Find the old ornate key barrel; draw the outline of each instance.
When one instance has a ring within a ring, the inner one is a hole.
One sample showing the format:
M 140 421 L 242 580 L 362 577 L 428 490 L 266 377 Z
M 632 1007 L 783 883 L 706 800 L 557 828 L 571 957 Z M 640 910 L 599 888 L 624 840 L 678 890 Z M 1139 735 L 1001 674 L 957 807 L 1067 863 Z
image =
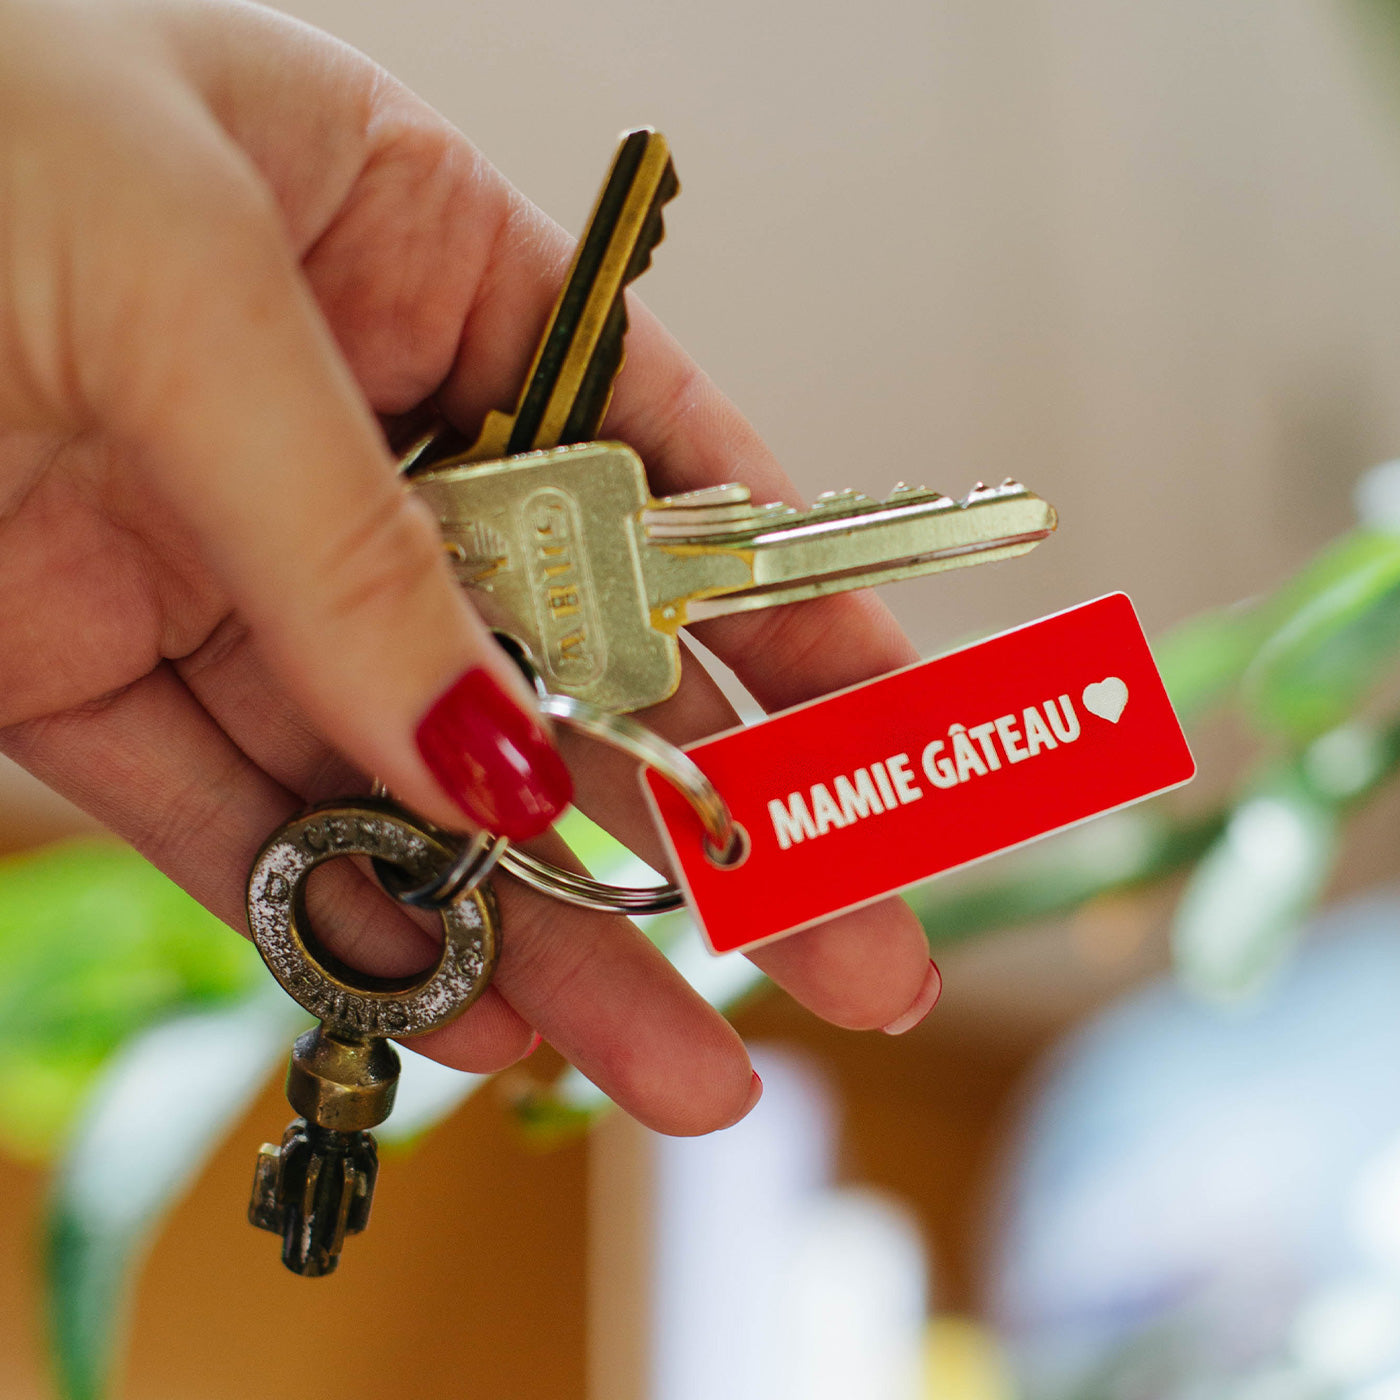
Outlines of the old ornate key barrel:
M 425 436 L 402 462 L 406 482 L 434 511 L 458 576 L 482 613 L 537 679 L 555 713 L 655 764 L 661 751 L 709 833 L 720 865 L 742 844 L 723 800 L 689 759 L 622 715 L 666 699 L 680 682 L 680 628 L 705 619 L 1025 553 L 1056 528 L 1054 508 L 1012 480 L 957 498 L 901 484 L 883 501 L 852 491 L 829 493 L 808 510 L 752 502 L 747 487 L 729 483 L 682 495 L 655 497 L 638 454 L 623 443 L 595 442 L 623 359 L 627 286 L 645 270 L 663 233 L 662 208 L 679 190 L 665 138 L 645 128 L 624 135 L 513 412 L 491 412 L 474 444 L 447 427 Z M 429 1031 L 459 1014 L 485 989 L 499 945 L 495 901 L 483 878 L 498 858 L 518 878 L 583 907 L 654 912 L 680 902 L 677 886 L 628 891 L 550 867 L 551 882 L 542 882 L 539 862 L 486 832 L 470 843 L 432 828 L 389 801 L 354 798 L 305 812 L 274 833 L 255 860 L 248 888 L 249 923 L 259 950 L 283 988 L 321 1021 L 294 1048 L 286 1089 L 298 1116 L 279 1145 L 261 1150 L 249 1213 L 254 1224 L 281 1235 L 286 1266 L 306 1276 L 333 1271 L 345 1238 L 366 1225 L 377 1167 L 371 1130 L 392 1107 L 399 1062 L 385 1038 Z M 423 978 L 392 981 L 358 975 L 320 946 L 306 916 L 306 876 L 322 860 L 369 856 L 389 894 L 441 911 L 445 940 L 439 965 Z
M 248 919 L 257 948 L 281 985 L 321 1023 L 296 1040 L 287 1081 L 287 1097 L 298 1114 L 279 1146 L 265 1145 L 260 1153 L 249 1211 L 251 1223 L 281 1235 L 286 1267 L 306 1276 L 334 1270 L 345 1236 L 363 1230 L 368 1218 L 378 1163 L 371 1129 L 387 1117 L 393 1104 L 400 1063 L 385 1037 L 420 1034 L 445 1024 L 465 1010 L 487 986 L 499 949 L 496 907 L 485 884 L 441 910 L 444 944 L 436 966 L 418 978 L 375 979 L 348 968 L 319 944 L 306 912 L 306 887 L 311 870 L 329 859 L 359 855 L 386 862 L 419 884 L 452 862 L 456 854 L 448 838 L 391 802 L 364 798 L 319 806 L 292 819 L 271 837 L 254 861 L 248 885 Z

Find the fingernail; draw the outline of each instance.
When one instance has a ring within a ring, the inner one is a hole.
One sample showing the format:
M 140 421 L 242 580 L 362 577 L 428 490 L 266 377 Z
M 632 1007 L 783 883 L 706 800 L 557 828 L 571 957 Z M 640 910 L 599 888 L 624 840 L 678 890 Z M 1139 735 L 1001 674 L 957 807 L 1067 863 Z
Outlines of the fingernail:
M 572 785 L 569 773 L 538 719 L 528 714 L 485 667 L 478 667 L 464 673 L 433 705 L 417 728 L 416 741 L 425 763 L 446 793 L 475 824 L 515 840 L 525 840 L 547 829 L 571 801 Z
M 533 1032 L 529 1046 L 521 1058 L 529 1058 L 539 1047 L 542 1043 L 542 1038 L 541 1034 L 537 1032 Z
M 763 1091 L 763 1083 L 758 1073 L 753 1070 L 751 1077 L 750 1092 L 741 1111 L 726 1126 L 733 1126 L 744 1119 L 753 1109 L 762 1097 Z
M 901 1035 L 921 1023 L 933 1009 L 939 1000 L 942 988 L 941 975 L 936 964 L 930 959 L 926 975 L 916 998 L 907 1011 L 883 1028 L 884 1033 L 891 1035 Z

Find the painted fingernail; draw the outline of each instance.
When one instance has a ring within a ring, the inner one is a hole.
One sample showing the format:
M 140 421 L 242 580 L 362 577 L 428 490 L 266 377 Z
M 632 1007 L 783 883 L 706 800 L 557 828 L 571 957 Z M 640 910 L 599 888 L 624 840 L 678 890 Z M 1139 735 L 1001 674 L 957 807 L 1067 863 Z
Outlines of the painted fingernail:
M 891 1035 L 900 1035 L 920 1024 L 934 1008 L 940 997 L 942 986 L 941 975 L 936 964 L 930 959 L 924 981 L 916 998 L 907 1011 L 883 1028 L 884 1033 Z
M 534 1054 L 542 1043 L 542 1036 L 537 1032 L 533 1032 L 529 1046 L 522 1056 L 522 1059 L 527 1058 Z
M 464 673 L 433 705 L 417 728 L 416 740 L 421 756 L 445 792 L 475 824 L 515 840 L 524 840 L 546 830 L 572 800 L 572 785 L 569 773 L 538 719 L 528 714 L 486 667 L 478 667 Z
M 733 1126 L 742 1121 L 753 1109 L 762 1097 L 763 1091 L 763 1083 L 758 1073 L 753 1070 L 751 1077 L 750 1092 L 741 1111 L 725 1126 Z

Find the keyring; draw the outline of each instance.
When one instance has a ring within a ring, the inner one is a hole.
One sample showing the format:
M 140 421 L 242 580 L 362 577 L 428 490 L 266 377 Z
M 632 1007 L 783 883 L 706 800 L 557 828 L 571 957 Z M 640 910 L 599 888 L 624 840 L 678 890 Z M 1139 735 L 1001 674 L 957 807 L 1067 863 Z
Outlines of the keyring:
M 378 798 L 356 798 L 317 805 L 292 818 L 270 836 L 254 860 L 248 883 L 248 919 L 255 946 L 280 984 L 300 1005 L 341 1032 L 359 1035 L 416 1035 L 440 1027 L 458 1015 L 487 987 L 501 945 L 495 903 L 490 886 L 483 886 L 440 912 L 445 938 L 436 965 L 426 973 L 400 978 L 370 976 L 348 966 L 321 945 L 306 909 L 307 878 L 318 865 L 336 858 L 361 854 L 403 869 L 415 881 L 453 855 L 452 839 L 393 802 Z
M 596 880 L 512 847 L 504 836 L 482 831 L 465 845 L 446 869 L 420 884 L 408 885 L 403 869 L 380 859 L 372 861 L 383 888 L 400 902 L 440 912 L 476 889 L 497 865 L 522 883 L 567 904 L 598 912 L 642 915 L 668 912 L 684 907 L 684 893 L 673 882 L 649 887 L 624 886 Z M 705 828 L 707 852 L 718 865 L 735 863 L 743 853 L 745 838 L 713 784 L 684 752 L 637 721 L 601 709 L 577 698 L 547 694 L 536 684 L 539 709 L 563 725 L 629 753 L 657 772 L 688 801 Z M 532 669 L 517 658 L 528 679 L 535 681 Z M 387 796 L 381 784 L 375 784 L 375 796 Z
M 718 864 L 732 864 L 744 850 L 744 838 L 721 795 L 688 755 L 635 720 L 608 712 L 573 697 L 546 694 L 539 697 L 540 710 L 563 725 L 631 754 L 656 771 L 687 800 L 706 829 L 708 849 Z M 526 885 L 566 903 L 595 911 L 637 914 L 664 913 L 684 906 L 684 895 L 678 886 L 668 883 L 653 887 L 630 887 L 601 882 L 511 848 L 500 855 L 501 867 Z
M 480 886 L 501 860 L 509 844 L 509 838 L 482 830 L 471 839 L 445 870 L 420 883 L 410 885 L 403 869 L 387 861 L 376 858 L 373 863 L 376 875 L 384 889 L 401 903 L 437 912 L 449 907 Z M 381 797 L 380 785 L 376 784 L 375 795 Z

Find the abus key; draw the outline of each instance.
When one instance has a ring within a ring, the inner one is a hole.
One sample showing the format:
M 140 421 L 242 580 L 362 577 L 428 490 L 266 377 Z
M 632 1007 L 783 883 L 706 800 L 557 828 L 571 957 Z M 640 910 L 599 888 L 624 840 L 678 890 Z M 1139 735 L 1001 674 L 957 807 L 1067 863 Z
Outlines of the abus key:
M 696 621 L 1022 554 L 1056 528 L 1054 508 L 1016 482 L 976 488 L 960 501 L 922 488 L 898 487 L 884 502 L 853 492 L 834 493 L 807 510 L 751 503 L 747 488 L 733 484 L 661 499 L 651 497 L 639 456 L 623 444 L 593 443 L 517 456 L 504 461 L 445 467 L 416 474 L 411 483 L 437 517 L 460 580 L 490 624 L 515 638 L 532 660 L 546 688 L 617 712 L 643 708 L 669 697 L 680 678 L 679 628 Z

